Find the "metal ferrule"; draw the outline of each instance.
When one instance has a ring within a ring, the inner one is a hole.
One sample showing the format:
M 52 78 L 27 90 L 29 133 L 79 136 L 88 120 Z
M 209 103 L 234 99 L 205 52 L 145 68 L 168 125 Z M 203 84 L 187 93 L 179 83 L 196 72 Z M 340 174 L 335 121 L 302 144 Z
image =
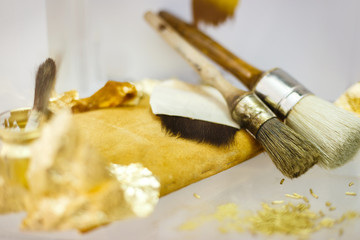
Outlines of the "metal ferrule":
M 243 97 L 242 97 L 232 110 L 232 116 L 235 121 L 238 122 L 241 127 L 246 128 L 255 138 L 258 131 L 263 124 L 267 121 L 277 116 L 253 93 L 250 93 Z
M 271 108 L 278 117 L 285 119 L 291 110 L 303 97 L 312 93 L 293 78 L 288 74 L 279 68 L 275 68 L 267 72 L 265 72 L 256 85 L 254 90 L 257 95 Z

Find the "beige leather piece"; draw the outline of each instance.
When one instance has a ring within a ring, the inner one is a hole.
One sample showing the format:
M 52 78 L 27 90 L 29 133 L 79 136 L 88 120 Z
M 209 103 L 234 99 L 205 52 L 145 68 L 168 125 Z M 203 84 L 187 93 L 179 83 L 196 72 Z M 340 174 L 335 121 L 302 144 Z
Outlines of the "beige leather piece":
M 80 127 L 81 133 L 90 144 L 96 149 L 110 162 L 122 164 L 141 163 L 152 172 L 159 180 L 161 184 L 160 194 L 162 196 L 222 171 L 253 157 L 263 150 L 260 146 L 245 130 L 241 130 L 236 134 L 234 143 L 228 146 L 218 147 L 203 143 L 198 143 L 194 141 L 168 136 L 161 128 L 160 118 L 152 114 L 149 105 L 149 97 L 145 96 L 141 101 L 139 105 L 134 107 L 122 107 L 105 109 L 75 114 L 74 118 Z

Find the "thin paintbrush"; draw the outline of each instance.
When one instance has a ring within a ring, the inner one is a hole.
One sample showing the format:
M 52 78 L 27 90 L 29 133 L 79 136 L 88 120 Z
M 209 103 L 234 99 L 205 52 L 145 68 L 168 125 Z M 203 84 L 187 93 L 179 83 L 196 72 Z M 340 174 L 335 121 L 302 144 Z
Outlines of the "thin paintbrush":
M 193 26 L 184 22 L 180 19 L 167 12 L 163 11 L 158 14 L 189 42 L 205 54 L 230 72 L 240 80 L 250 89 L 254 90 L 257 95 L 280 117 L 285 120 L 286 124 L 318 146 L 321 153 L 319 164 L 326 168 L 332 168 L 339 167 L 353 158 L 358 151 L 360 146 L 360 119 L 353 114 L 342 109 L 314 95 L 297 81 L 281 69 L 277 68 L 264 72 L 252 66 L 235 55 L 205 34 Z
M 234 120 L 238 122 L 240 126 L 245 128 L 260 142 L 271 158 L 278 169 L 286 176 L 290 178 L 298 177 L 304 173 L 316 163 L 318 158 L 318 150 L 312 143 L 303 138 L 278 120 L 274 114 L 253 93 L 240 90 L 231 85 L 228 81 L 224 79 L 218 70 L 203 56 L 179 35 L 159 16 L 151 12 L 147 12 L 144 17 L 148 22 L 178 53 L 184 57 L 187 61 L 197 72 L 200 75 L 204 82 L 218 89 L 220 93 L 224 96 Z
M 48 110 L 47 108 L 50 95 L 55 83 L 56 70 L 56 66 L 54 61 L 50 57 L 46 61 L 39 66 L 36 76 L 35 83 L 34 103 L 28 120 L 25 129 L 28 131 L 37 128 L 40 124 L 42 120 L 46 115 Z

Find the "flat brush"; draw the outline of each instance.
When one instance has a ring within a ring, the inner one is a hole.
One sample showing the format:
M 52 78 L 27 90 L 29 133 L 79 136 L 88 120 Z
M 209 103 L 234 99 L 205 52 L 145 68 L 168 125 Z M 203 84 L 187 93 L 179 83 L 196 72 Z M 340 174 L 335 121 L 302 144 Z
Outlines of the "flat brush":
M 150 100 L 151 111 L 160 118 L 162 127 L 168 135 L 192 140 L 201 143 L 205 143 L 217 146 L 227 146 L 233 143 L 236 134 L 239 129 L 238 124 L 233 121 L 227 109 L 226 103 L 221 94 L 215 89 L 211 87 L 202 85 L 195 85 L 172 79 L 163 82 L 154 87 L 151 93 Z
M 26 125 L 25 130 L 30 131 L 28 130 L 36 129 L 40 124 L 42 120 L 47 114 L 48 109 L 47 108 L 50 95 L 55 83 L 56 70 L 56 66 L 54 61 L 49 57 L 45 62 L 40 65 L 37 72 L 35 82 L 35 90 L 33 107 L 30 113 L 30 115 Z
M 230 144 L 233 142 L 235 135 L 238 129 L 232 127 L 214 123 L 201 120 L 194 119 L 178 116 L 171 116 L 163 114 L 161 114 L 156 116 L 160 116 L 162 128 L 166 131 L 168 135 L 196 141 L 200 143 L 207 143 L 216 146 L 222 146 Z
M 307 89 L 288 74 L 281 69 L 277 68 L 264 72 L 249 64 L 235 55 L 205 34 L 193 26 L 184 22 L 180 19 L 167 12 L 163 11 L 158 14 L 181 35 L 189 42 L 213 60 L 226 69 L 243 82 L 245 86 L 252 90 L 281 118 L 285 120 L 285 123 L 303 136 L 318 146 L 321 154 L 319 161 L 319 165 L 326 168 L 335 168 L 341 166 L 353 158 L 359 150 L 360 144 L 360 119 L 352 113 L 342 109 L 314 95 Z
M 183 56 L 201 77 L 204 82 L 214 87 L 222 94 L 226 101 L 233 119 L 237 122 L 255 137 L 267 152 L 275 165 L 284 175 L 290 178 L 298 177 L 304 173 L 316 163 L 319 155 L 317 148 L 310 142 L 305 139 L 278 120 L 274 114 L 261 101 L 255 94 L 237 89 L 224 79 L 218 70 L 203 56 L 179 35 L 159 16 L 151 12 L 147 12 L 144 17 L 148 22 L 167 42 L 171 46 L 182 56 Z

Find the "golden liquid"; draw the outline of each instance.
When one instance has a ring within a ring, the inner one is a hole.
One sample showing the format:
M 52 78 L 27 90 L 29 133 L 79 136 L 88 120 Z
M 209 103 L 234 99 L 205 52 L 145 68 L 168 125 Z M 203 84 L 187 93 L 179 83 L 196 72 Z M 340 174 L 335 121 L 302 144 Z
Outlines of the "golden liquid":
M 28 168 L 29 162 L 29 158 L 17 158 L 13 159 L 5 158 L 1 158 L 0 161 L 0 166 L 1 176 L 3 177 L 4 183 L 8 186 L 14 186 L 16 185 L 21 186 L 28 189 L 28 185 L 26 177 L 26 173 Z
M 12 111 L 2 114 L 1 119 L 1 123 L 0 136 L 1 140 L 0 151 L 0 175 L 4 184 L 8 187 L 22 187 L 27 188 L 28 186 L 26 178 L 26 174 L 30 158 L 30 150 L 31 142 L 36 138 L 35 131 L 29 132 L 24 131 L 27 121 L 29 113 L 29 109 L 17 109 Z

